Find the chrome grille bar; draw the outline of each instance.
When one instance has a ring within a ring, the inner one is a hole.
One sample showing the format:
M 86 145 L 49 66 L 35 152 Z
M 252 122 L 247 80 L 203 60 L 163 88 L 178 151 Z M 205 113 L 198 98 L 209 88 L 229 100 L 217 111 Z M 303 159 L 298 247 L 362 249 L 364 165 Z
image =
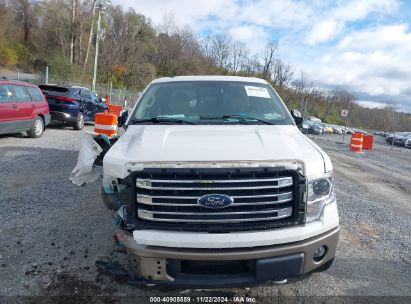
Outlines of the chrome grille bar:
M 200 197 L 196 196 L 153 196 L 142 194 L 137 194 L 137 198 L 138 200 L 143 199 L 153 199 L 157 198 L 164 199 L 194 199 L 196 200 Z M 291 192 L 283 192 L 283 193 L 254 195 L 238 196 L 231 196 L 235 199 L 244 198 L 258 198 L 277 197 L 283 195 L 289 195 L 293 193 Z
M 271 210 L 256 211 L 246 212 L 229 212 L 207 213 L 173 212 L 162 212 L 142 210 L 140 208 L 138 211 L 138 216 L 143 219 L 152 221 L 173 222 L 202 222 L 213 223 L 236 222 L 263 221 L 270 220 L 276 220 L 284 218 L 291 216 L 292 212 L 292 207 L 287 208 Z M 223 215 L 231 216 L 234 215 L 259 214 L 269 214 L 271 213 L 276 213 L 276 215 L 271 217 L 249 218 L 235 218 L 213 219 L 188 219 L 178 218 L 178 216 L 185 215 L 192 215 L 199 216 L 204 215 L 209 216 L 218 215 L 216 216 Z M 176 217 L 171 219 L 168 218 L 154 217 L 156 215 L 176 215 Z
M 140 188 L 158 190 L 243 190 L 264 189 L 273 189 L 280 188 L 279 186 L 275 185 L 267 185 L 265 186 L 259 186 L 239 187 L 157 187 L 153 186 L 149 187 L 138 187 Z M 280 186 L 283 187 L 285 186 Z
M 280 177 L 282 178 L 266 179 L 259 179 L 251 180 L 253 179 L 239 180 L 234 179 L 232 180 L 170 180 L 136 179 L 136 187 L 146 189 L 169 190 L 226 190 L 266 189 L 275 188 L 275 189 L 290 186 L 294 183 L 293 182 L 291 177 Z M 262 185 L 248 186 L 234 186 L 230 187 L 218 185 L 224 183 L 230 184 L 239 183 L 252 183 L 254 184 L 260 182 L 276 182 L 277 184 Z M 200 184 L 206 186 L 208 187 L 198 186 L 156 186 L 152 183 L 185 184 Z
M 279 204 L 288 202 L 292 200 L 292 192 L 287 192 L 283 193 L 268 195 L 246 196 L 234 196 L 233 199 L 240 198 L 251 198 L 272 197 L 276 199 L 272 201 L 266 202 L 260 201 L 262 202 L 234 202 L 232 205 L 233 207 L 238 206 L 249 206 L 260 205 Z M 159 199 L 163 198 L 168 199 L 188 199 L 197 200 L 198 198 L 197 196 L 185 197 L 187 196 L 182 197 L 170 196 L 152 196 L 140 194 L 137 194 L 137 202 L 148 205 L 169 206 L 178 206 L 185 207 L 183 206 L 192 207 L 202 207 L 196 203 L 192 204 L 193 203 L 175 203 L 177 202 L 169 203 L 165 203 L 153 202 L 153 199 L 159 198 Z
M 243 182 L 244 183 L 257 182 L 278 181 L 286 180 L 287 181 L 291 181 L 292 184 L 292 178 L 290 177 L 280 177 L 278 178 L 256 179 L 237 179 L 215 180 L 208 180 L 196 179 L 188 180 L 180 179 L 182 180 L 168 179 L 137 179 L 137 186 L 139 186 L 139 183 L 146 181 L 162 183 L 206 183 L 204 184 L 213 183 L 239 183 Z

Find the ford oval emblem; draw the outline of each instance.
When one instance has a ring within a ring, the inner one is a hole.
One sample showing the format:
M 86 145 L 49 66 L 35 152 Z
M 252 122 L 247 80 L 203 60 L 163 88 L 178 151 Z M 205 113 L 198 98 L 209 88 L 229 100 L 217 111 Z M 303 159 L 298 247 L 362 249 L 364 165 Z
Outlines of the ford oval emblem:
M 222 194 L 208 194 L 203 196 L 198 199 L 198 203 L 202 206 L 207 208 L 211 208 L 215 209 L 228 207 L 230 205 L 235 201 L 232 197 Z

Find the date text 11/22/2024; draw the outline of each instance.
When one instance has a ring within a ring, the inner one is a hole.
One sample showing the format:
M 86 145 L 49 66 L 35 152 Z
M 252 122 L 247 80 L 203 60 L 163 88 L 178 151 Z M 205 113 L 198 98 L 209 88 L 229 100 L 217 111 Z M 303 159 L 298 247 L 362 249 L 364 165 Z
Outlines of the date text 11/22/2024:
M 170 296 L 172 297 L 150 297 L 149 299 L 150 303 L 257 303 L 256 298 L 247 296 L 235 296 L 231 297 L 221 296 L 199 296 L 195 297 L 185 296 L 174 296 L 176 297 Z

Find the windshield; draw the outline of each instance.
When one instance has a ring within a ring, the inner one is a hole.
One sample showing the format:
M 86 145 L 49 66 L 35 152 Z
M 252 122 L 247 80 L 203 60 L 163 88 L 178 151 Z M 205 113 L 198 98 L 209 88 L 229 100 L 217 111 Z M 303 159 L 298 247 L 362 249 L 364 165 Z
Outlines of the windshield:
M 157 123 L 178 124 L 182 123 L 201 124 L 235 124 L 239 123 L 256 124 L 277 124 L 288 125 L 293 124 L 293 120 L 284 105 L 270 86 L 266 84 L 243 82 L 217 81 L 195 81 L 189 82 L 173 82 L 152 84 L 142 96 L 130 118 L 129 124 L 139 123 L 146 124 Z

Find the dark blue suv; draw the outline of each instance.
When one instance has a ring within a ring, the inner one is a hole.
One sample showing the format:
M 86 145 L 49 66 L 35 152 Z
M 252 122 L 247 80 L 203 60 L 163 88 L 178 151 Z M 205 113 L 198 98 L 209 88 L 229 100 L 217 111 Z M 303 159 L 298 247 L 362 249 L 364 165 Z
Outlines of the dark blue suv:
M 45 96 L 49 105 L 51 118 L 51 122 L 58 122 L 72 125 L 75 130 L 81 130 L 83 127 L 85 122 L 93 122 L 95 118 L 95 114 L 99 112 L 104 112 L 107 108 L 106 104 L 99 99 L 96 95 L 88 89 L 83 87 L 73 86 L 41 85 L 39 87 Z

